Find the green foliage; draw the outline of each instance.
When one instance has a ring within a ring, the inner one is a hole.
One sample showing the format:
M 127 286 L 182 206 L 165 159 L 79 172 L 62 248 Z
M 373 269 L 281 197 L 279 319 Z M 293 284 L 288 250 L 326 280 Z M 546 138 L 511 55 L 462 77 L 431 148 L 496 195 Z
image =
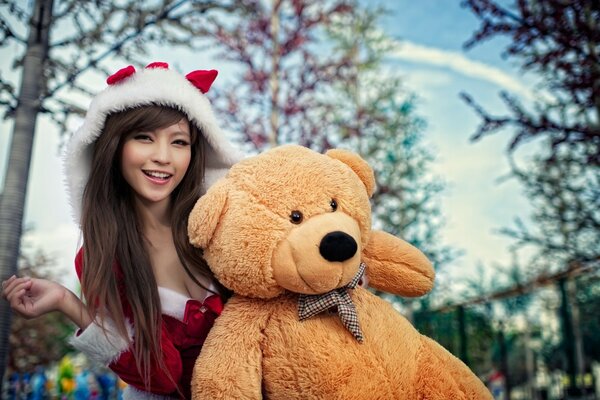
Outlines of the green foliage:
M 491 369 L 493 359 L 491 349 L 496 337 L 496 332 L 486 310 L 479 308 L 464 308 L 465 318 L 466 348 L 469 367 L 474 370 L 476 374 L 483 375 Z M 460 339 L 460 326 L 457 309 L 453 309 L 443 312 L 433 312 L 427 308 L 413 313 L 415 327 L 423 334 L 435 340 L 457 357 L 461 357 L 460 350 L 461 346 Z
M 420 310 L 413 313 L 413 321 L 414 325 L 420 333 L 435 340 L 449 351 L 455 355 L 458 355 L 458 337 L 457 339 L 458 325 L 456 315 L 452 312 L 433 313 L 428 310 Z
M 600 320 L 597 315 L 600 315 L 600 281 L 597 274 L 578 277 L 575 282 L 576 287 L 574 299 L 578 308 L 579 318 L 579 329 L 581 334 L 585 368 L 588 368 L 593 361 L 600 362 L 600 338 L 598 334 L 600 331 Z M 563 347 L 562 337 L 555 338 L 550 336 L 542 342 L 541 356 L 551 369 L 565 368 L 566 356 Z
M 490 346 L 495 340 L 496 333 L 488 314 L 485 309 L 479 308 L 466 309 L 465 316 L 466 333 L 468 339 L 467 344 L 468 360 L 471 367 L 477 374 L 481 375 L 488 372 L 491 368 L 490 350 Z
M 582 277 L 577 283 L 578 291 L 576 297 L 579 309 L 581 325 L 581 332 L 583 340 L 583 349 L 588 358 L 588 362 L 592 360 L 600 362 L 600 329 L 600 281 L 597 276 Z

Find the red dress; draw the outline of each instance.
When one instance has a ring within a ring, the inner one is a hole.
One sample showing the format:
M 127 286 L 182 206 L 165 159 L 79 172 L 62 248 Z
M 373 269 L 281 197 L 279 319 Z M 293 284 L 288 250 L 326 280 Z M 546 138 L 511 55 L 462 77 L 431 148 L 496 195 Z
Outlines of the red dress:
M 168 397 L 190 398 L 190 382 L 195 361 L 210 329 L 223 307 L 223 300 L 217 295 L 211 295 L 202 301 L 194 300 L 170 289 L 158 287 L 162 311 L 161 344 L 164 362 L 174 382 L 154 364 L 150 370 L 150 393 L 146 392 L 142 378 L 137 369 L 133 352 L 127 341 L 116 332 L 112 321 L 102 321 L 108 332 L 108 338 L 97 324 L 92 324 L 78 334 L 70 341 L 76 348 L 85 354 L 92 360 L 107 365 L 124 381 L 137 390 L 129 390 L 136 393 L 125 394 L 124 398 L 158 398 L 151 394 Z M 130 339 L 132 338 L 132 316 L 128 302 L 124 297 L 122 288 L 120 288 L 121 300 L 127 320 Z M 75 260 L 77 274 L 81 280 L 83 255 L 80 249 Z

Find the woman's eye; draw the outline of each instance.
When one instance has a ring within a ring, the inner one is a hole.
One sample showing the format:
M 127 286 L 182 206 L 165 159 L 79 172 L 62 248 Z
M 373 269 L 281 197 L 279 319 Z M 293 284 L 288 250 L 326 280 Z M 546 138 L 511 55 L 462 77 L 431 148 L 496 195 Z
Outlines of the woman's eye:
M 290 221 L 295 224 L 299 224 L 302 222 L 303 218 L 303 214 L 299 211 L 295 210 L 296 211 L 292 211 L 290 215 Z
M 138 134 L 134 136 L 134 139 L 140 141 L 150 141 L 151 139 L 149 135 L 143 134 Z
M 338 207 L 337 201 L 334 199 L 332 199 L 330 203 L 330 208 L 331 206 L 332 211 L 336 211 Z
M 181 146 L 187 146 L 191 144 L 188 141 L 184 140 L 180 139 L 182 140 L 175 140 L 173 143 L 173 144 Z

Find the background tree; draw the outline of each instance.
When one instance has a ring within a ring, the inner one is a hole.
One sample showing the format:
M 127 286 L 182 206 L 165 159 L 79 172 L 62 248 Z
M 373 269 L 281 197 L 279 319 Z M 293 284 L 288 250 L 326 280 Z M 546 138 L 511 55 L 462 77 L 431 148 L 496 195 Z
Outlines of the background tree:
M 535 226 L 529 227 L 518 218 L 514 228 L 503 227 L 499 232 L 513 238 L 515 248 L 533 248 L 534 254 L 528 263 L 528 272 L 531 276 L 545 271 L 565 269 L 573 261 L 584 263 L 598 263 L 600 256 L 600 172 L 597 167 L 582 164 L 570 154 L 555 155 L 553 162 L 546 162 L 542 153 L 536 156 L 526 165 L 519 165 L 511 156 L 512 176 L 518 179 L 532 205 L 532 213 L 530 218 Z
M 502 55 L 518 60 L 524 70 L 537 73 L 543 77 L 541 88 L 552 94 L 546 101 L 538 100 L 534 112 L 528 112 L 510 95 L 504 93 L 504 98 L 513 113 L 500 119 L 482 112 L 483 123 L 474 140 L 512 124 L 516 129 L 510 144 L 510 150 L 537 137 L 546 138 L 551 150 L 544 159 L 550 162 L 562 152 L 574 153 L 580 163 L 598 166 L 600 162 L 600 71 L 600 28 L 597 23 L 600 13 L 600 6 L 596 0 L 565 1 L 561 0 L 519 0 L 506 7 L 493 0 L 464 0 L 463 5 L 471 10 L 481 21 L 480 29 L 464 44 L 467 49 L 481 42 L 497 36 L 507 36 L 512 40 Z
M 22 1 L 8 0 L 0 3 L 0 47 L 14 45 L 18 50 L 13 55 L 14 74 L 0 75 L 0 105 L 5 111 L 5 117 L 14 121 L 5 179 L 0 205 L 0 278 L 4 279 L 16 272 L 20 247 L 25 199 L 33 141 L 38 113 L 48 115 L 64 131 L 71 116 L 82 112 L 82 106 L 72 98 L 87 98 L 90 90 L 84 83 L 84 77 L 95 73 L 104 77 L 111 73 L 110 63 L 116 61 L 138 63 L 140 56 L 147 54 L 150 43 L 191 48 L 198 46 L 200 19 L 213 10 L 227 10 L 234 7 L 235 1 L 212 1 L 166 0 L 150 2 L 123 1 L 119 2 L 82 2 L 74 0 L 36 0 L 29 10 Z M 4 375 L 11 313 L 6 302 L 0 302 L 0 376 Z M 20 75 L 21 81 L 16 85 L 14 76 Z
M 523 185 L 525 192 L 533 206 L 532 229 L 518 219 L 514 228 L 504 228 L 502 232 L 514 238 L 515 248 L 531 247 L 534 253 L 526 267 L 535 274 L 542 275 L 545 271 L 567 270 L 582 265 L 587 268 L 586 273 L 597 273 L 600 263 L 600 26 L 597 22 L 600 17 L 600 3 L 593 0 L 564 1 L 560 0 L 519 0 L 508 5 L 492 0 L 466 0 L 462 3 L 480 19 L 481 25 L 464 47 L 469 48 L 485 40 L 498 36 L 508 36 L 510 41 L 503 55 L 518 61 L 525 72 L 532 72 L 541 77 L 536 98 L 528 108 L 511 95 L 503 92 L 502 97 L 510 112 L 505 116 L 492 116 L 465 94 L 464 98 L 480 115 L 482 123 L 472 140 L 476 140 L 505 128 L 513 135 L 508 147 L 512 170 L 511 175 Z M 584 372 L 586 353 L 582 326 L 587 323 L 579 318 L 579 306 L 576 297 L 580 290 L 574 278 L 565 278 L 557 282 L 561 298 L 560 314 L 562 326 L 561 355 L 566 361 L 563 365 L 570 377 L 569 393 L 577 393 L 575 374 Z M 528 141 L 537 142 L 533 157 L 528 161 L 517 163 L 514 151 Z M 600 298 L 595 292 L 595 302 Z
M 258 0 L 239 1 L 240 7 L 232 16 L 224 16 L 226 20 L 216 17 L 205 26 L 207 34 L 212 36 L 218 45 L 218 57 L 232 62 L 238 77 L 229 88 L 223 90 L 222 101 L 217 101 L 216 107 L 227 120 L 227 125 L 241 134 L 239 141 L 248 144 L 248 150 L 255 152 L 283 143 L 295 143 L 321 150 L 328 147 L 321 119 L 324 100 L 331 84 L 339 75 L 348 62 L 340 56 L 329 51 L 330 46 L 324 35 L 325 30 L 337 16 L 351 12 L 352 8 L 348 1 L 332 0 L 274 0 L 269 2 Z
M 600 311 L 600 275 L 597 273 L 576 278 L 576 293 L 574 297 L 579 315 L 579 327 L 581 335 L 581 342 L 583 353 L 582 361 L 584 369 L 588 372 L 592 362 L 600 362 L 600 339 L 598 335 L 600 328 L 600 322 L 597 316 Z M 551 370 L 561 369 L 566 370 L 567 366 L 566 356 L 561 338 L 549 335 L 542 342 L 541 356 Z
M 600 254 L 600 26 L 597 22 L 600 18 L 600 3 L 593 0 L 566 1 L 558 0 L 524 0 L 505 6 L 491 0 L 467 0 L 462 3 L 481 20 L 481 27 L 464 46 L 468 48 L 497 36 L 508 36 L 511 40 L 503 55 L 519 61 L 524 71 L 537 73 L 541 78 L 537 98 L 530 107 L 525 107 L 514 97 L 504 92 L 502 96 L 510 112 L 504 116 L 492 116 L 465 94 L 466 101 L 473 106 L 482 119 L 482 123 L 472 140 L 476 140 L 505 128 L 513 135 L 508 148 L 512 158 L 514 150 L 526 143 L 535 140 L 539 145 L 534 158 L 525 165 L 519 165 L 512 159 L 512 175 L 522 183 L 535 211 L 532 217 L 535 228 L 529 229 L 519 220 L 514 228 L 502 231 L 515 238 L 517 247 L 530 246 L 536 249 L 537 268 L 565 268 L 570 261 L 599 263 Z
M 330 145 L 349 148 L 361 154 L 374 168 L 378 187 L 373 196 L 373 211 L 375 227 L 402 237 L 423 251 L 438 269 L 456 256 L 457 252 L 442 243 L 439 236 L 440 230 L 444 223 L 440 208 L 440 196 L 445 186 L 441 178 L 432 174 L 431 169 L 435 156 L 425 137 L 426 123 L 416 112 L 417 97 L 405 89 L 401 79 L 394 71 L 385 68 L 385 57 L 398 46 L 377 27 L 378 19 L 385 13 L 384 9 L 364 9 L 353 7 L 354 12 L 337 17 L 328 32 L 333 41 L 334 50 L 341 53 L 348 64 L 338 80 L 334 81 L 328 99 L 328 106 L 323 109 L 322 118 L 323 130 L 327 132 L 326 143 Z

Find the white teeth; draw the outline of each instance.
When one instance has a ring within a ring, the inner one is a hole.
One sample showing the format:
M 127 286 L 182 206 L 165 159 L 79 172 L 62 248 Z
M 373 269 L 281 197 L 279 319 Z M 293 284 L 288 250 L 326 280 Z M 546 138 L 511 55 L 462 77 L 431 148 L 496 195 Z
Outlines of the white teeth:
M 169 178 L 171 175 L 166 173 L 154 171 L 144 171 L 144 173 L 152 177 L 163 179 Z

